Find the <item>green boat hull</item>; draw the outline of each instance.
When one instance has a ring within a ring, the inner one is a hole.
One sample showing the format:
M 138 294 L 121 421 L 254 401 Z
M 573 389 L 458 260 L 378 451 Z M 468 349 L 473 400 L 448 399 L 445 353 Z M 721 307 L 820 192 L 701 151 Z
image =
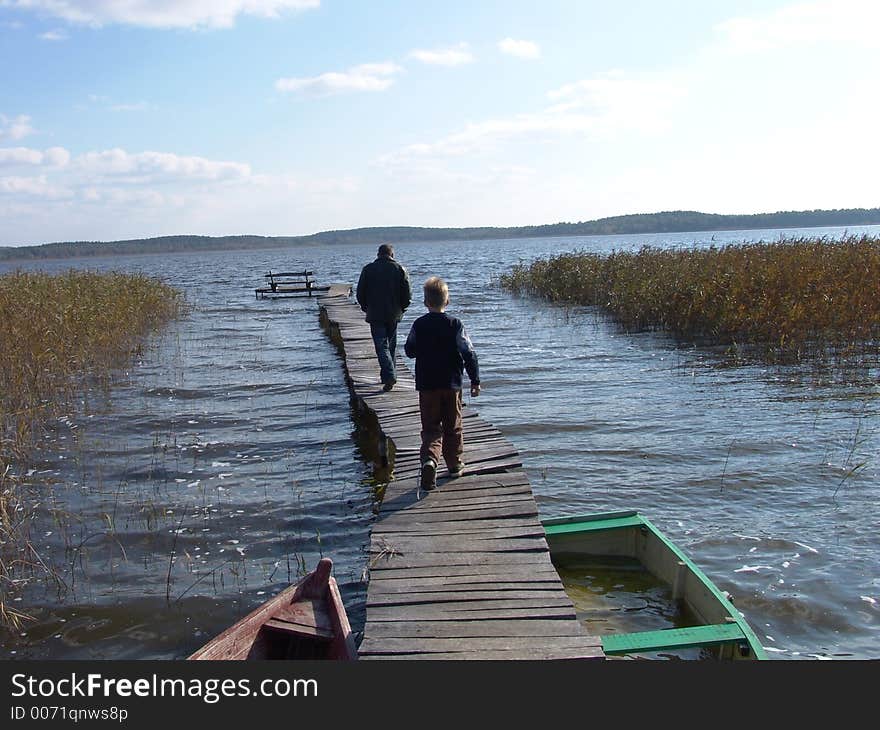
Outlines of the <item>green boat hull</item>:
M 627 558 L 636 560 L 661 583 L 669 587 L 673 600 L 681 603 L 696 620 L 695 626 L 629 633 L 608 634 L 601 637 L 606 655 L 615 656 L 670 651 L 695 647 L 710 647 L 720 659 L 767 659 L 766 652 L 746 621 L 730 600 L 685 554 L 648 520 L 636 511 L 629 511 L 563 517 L 541 520 L 552 556 L 569 555 L 600 557 Z

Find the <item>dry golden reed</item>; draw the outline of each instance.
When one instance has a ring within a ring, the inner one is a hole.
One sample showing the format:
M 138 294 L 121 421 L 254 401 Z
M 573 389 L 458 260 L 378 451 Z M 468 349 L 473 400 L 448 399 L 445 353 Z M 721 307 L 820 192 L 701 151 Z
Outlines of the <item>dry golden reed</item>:
M 804 237 L 783 239 L 779 242 L 732 245 L 719 248 L 665 249 L 645 247 L 638 251 L 601 254 L 582 252 L 565 254 L 518 265 L 501 278 L 501 285 L 512 292 L 537 295 L 558 302 L 601 306 L 626 329 L 633 330 L 664 330 L 683 340 L 756 347 L 764 352 L 797 357 L 820 352 L 852 353 L 876 346 L 880 329 L 880 237 L 852 236 L 839 240 Z
M 44 418 L 66 410 L 87 383 L 108 378 L 113 371 L 130 363 L 132 357 L 141 347 L 144 336 L 178 315 L 183 302 L 181 293 L 160 281 L 136 274 L 71 271 L 57 275 L 42 273 L 18 272 L 0 276 L 0 421 L 0 458 L 15 456 L 35 442 Z
M 7 584 L 12 574 L 33 561 L 28 556 L 27 528 L 28 500 L 22 489 L 20 476 L 33 450 L 40 445 L 48 420 L 74 411 L 91 386 L 111 383 L 113 373 L 130 364 L 147 335 L 183 313 L 185 305 L 182 293 L 159 281 L 139 274 L 103 273 L 73 270 L 55 275 L 39 272 L 17 272 L 0 276 L 0 546 L 8 549 L 16 545 L 17 551 L 0 550 L 0 583 Z M 4 590 L 0 590 L 0 623 L 16 623 L 16 615 L 3 600 Z

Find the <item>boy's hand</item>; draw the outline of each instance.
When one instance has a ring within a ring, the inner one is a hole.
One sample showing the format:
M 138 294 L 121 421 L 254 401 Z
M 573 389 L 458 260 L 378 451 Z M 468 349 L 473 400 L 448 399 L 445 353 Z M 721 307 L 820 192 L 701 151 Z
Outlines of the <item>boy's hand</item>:
M 480 384 L 472 384 L 470 388 L 470 393 L 472 397 L 476 397 L 480 395 L 481 389 Z

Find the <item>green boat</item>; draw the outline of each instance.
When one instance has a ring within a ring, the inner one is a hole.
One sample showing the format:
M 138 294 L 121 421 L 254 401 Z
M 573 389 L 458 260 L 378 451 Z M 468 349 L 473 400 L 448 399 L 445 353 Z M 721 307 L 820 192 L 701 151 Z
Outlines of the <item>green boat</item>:
M 727 596 L 671 541 L 647 519 L 635 510 L 553 518 L 542 520 L 552 559 L 566 585 L 566 573 L 571 578 L 573 568 L 579 570 L 591 580 L 604 571 L 631 572 L 637 570 L 649 577 L 674 607 L 676 618 L 674 627 L 645 630 L 606 633 L 587 623 L 587 630 L 600 635 L 607 656 L 629 656 L 671 654 L 685 650 L 698 650 L 699 658 L 706 656 L 726 660 L 754 660 L 767 659 L 766 653 L 749 625 Z M 584 593 L 588 596 L 602 591 L 591 585 Z M 618 590 L 626 579 L 611 579 Z M 644 607 L 646 601 L 638 599 Z

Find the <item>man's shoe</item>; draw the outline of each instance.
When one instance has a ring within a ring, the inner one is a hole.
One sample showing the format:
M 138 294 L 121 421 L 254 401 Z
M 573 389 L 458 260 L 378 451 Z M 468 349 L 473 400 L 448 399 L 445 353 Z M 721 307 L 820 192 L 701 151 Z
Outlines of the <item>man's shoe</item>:
M 383 391 L 387 392 L 392 390 L 396 382 L 397 381 L 388 381 L 383 384 Z
M 464 473 L 465 465 L 463 462 L 459 461 L 451 467 L 449 467 L 449 476 L 452 478 L 456 478 L 460 477 Z
M 436 486 L 436 464 L 433 460 L 429 459 L 421 465 L 420 482 L 420 487 L 426 491 L 432 491 Z

